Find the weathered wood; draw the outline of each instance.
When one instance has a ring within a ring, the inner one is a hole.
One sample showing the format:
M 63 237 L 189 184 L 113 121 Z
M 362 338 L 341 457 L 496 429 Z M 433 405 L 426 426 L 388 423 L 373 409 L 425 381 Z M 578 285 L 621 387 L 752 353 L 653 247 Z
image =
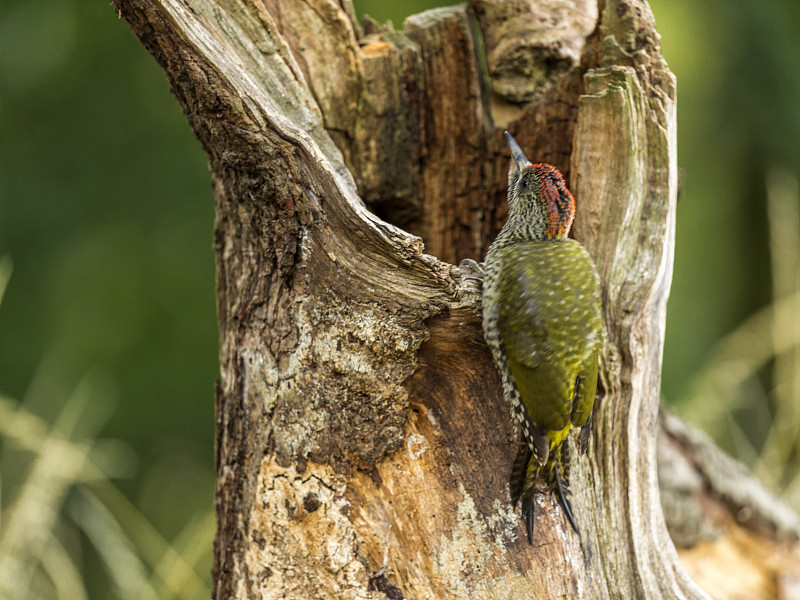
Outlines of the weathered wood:
M 662 59 L 651 13 L 643 0 L 609 0 L 599 15 L 584 1 L 520 3 L 521 24 L 500 9 L 508 3 L 486 0 L 416 15 L 401 33 L 356 23 L 348 0 L 114 0 L 140 40 L 166 71 L 174 92 L 207 153 L 215 192 L 221 378 L 217 396 L 217 530 L 214 573 L 216 598 L 702 598 L 704 594 L 686 577 L 666 532 L 656 483 L 655 440 L 665 305 L 671 272 L 676 186 L 674 80 Z M 592 253 L 602 274 L 607 343 L 590 453 L 573 461 L 573 503 L 583 536 L 575 536 L 549 498 L 539 500 L 534 545 L 527 545 L 509 500 L 507 480 L 516 442 L 501 389 L 481 334 L 477 291 L 453 264 L 466 257 L 480 258 L 502 223 L 508 162 L 501 129 L 508 128 L 532 158 L 553 163 L 570 179 L 579 207 L 574 233 Z M 478 27 L 486 44 L 491 84 L 483 70 Z M 380 215 L 410 230 L 409 234 L 368 212 L 362 198 Z
M 800 517 L 775 498 L 741 465 L 717 449 L 706 436 L 663 410 L 658 442 L 659 484 L 666 522 L 683 564 L 692 578 L 718 600 L 735 600 L 739 598 L 758 600 L 791 600 L 798 597 L 800 588 Z
M 598 6 L 595 0 L 576 0 L 569 2 L 558 0 L 508 0 L 502 3 L 491 0 L 471 0 L 470 4 L 484 33 L 487 66 L 495 93 L 512 102 L 528 102 L 540 99 L 550 87 L 558 85 L 561 78 L 580 63 L 586 41 L 596 26 L 598 19 Z

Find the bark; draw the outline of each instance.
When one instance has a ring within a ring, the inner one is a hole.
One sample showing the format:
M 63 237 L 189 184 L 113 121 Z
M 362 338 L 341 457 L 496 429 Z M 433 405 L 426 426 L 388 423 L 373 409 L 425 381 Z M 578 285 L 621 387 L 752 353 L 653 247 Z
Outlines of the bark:
M 706 598 L 686 575 L 665 527 L 656 474 L 658 396 L 665 309 L 672 267 L 676 179 L 675 81 L 662 57 L 652 15 L 643 0 L 551 2 L 483 0 L 413 16 L 400 33 L 368 21 L 358 26 L 349 0 L 114 0 L 121 14 L 164 70 L 208 157 L 215 196 L 221 376 L 217 397 L 217 530 L 214 574 L 215 598 Z M 534 545 L 529 546 L 509 501 L 507 479 L 517 440 L 480 327 L 478 289 L 454 266 L 461 258 L 481 258 L 503 221 L 508 157 L 501 133 L 507 127 L 532 159 L 553 163 L 563 170 L 579 203 L 574 235 L 590 250 L 602 275 L 607 339 L 589 454 L 573 459 L 573 506 L 583 536 L 573 534 L 550 498 L 539 501 Z

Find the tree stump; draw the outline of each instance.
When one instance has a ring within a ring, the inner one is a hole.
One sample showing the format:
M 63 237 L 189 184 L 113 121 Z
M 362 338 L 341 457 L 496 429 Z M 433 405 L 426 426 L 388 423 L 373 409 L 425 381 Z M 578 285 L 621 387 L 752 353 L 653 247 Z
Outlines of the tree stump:
M 651 12 L 644 0 L 608 0 L 600 7 L 588 0 L 478 0 L 409 17 L 401 33 L 367 20 L 357 25 L 350 0 L 113 0 L 143 45 L 158 60 L 208 157 L 215 196 L 221 378 L 217 395 L 217 535 L 215 545 L 215 598 L 509 598 L 705 598 L 684 573 L 664 523 L 655 471 L 661 357 L 673 252 L 677 182 L 674 78 L 663 59 Z M 552 163 L 562 170 L 578 202 L 574 234 L 590 251 L 601 273 L 606 336 L 590 451 L 573 459 L 573 506 L 582 535 L 575 535 L 551 499 L 539 498 L 533 545 L 529 545 L 509 499 L 508 476 L 517 445 L 515 432 L 480 326 L 479 292 L 454 265 L 464 258 L 480 259 L 504 221 L 508 156 L 501 133 L 508 128 L 532 160 Z

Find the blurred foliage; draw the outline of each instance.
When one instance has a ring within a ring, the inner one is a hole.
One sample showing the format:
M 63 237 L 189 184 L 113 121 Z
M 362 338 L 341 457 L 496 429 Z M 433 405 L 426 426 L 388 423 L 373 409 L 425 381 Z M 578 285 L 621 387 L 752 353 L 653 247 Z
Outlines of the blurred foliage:
M 4 484 L 13 490 L 13 497 L 4 505 L 0 521 L 0 597 L 11 600 L 54 597 L 75 600 L 91 597 L 107 597 L 112 589 L 115 597 L 151 599 L 192 599 L 210 596 L 210 542 L 214 525 L 214 510 L 210 503 L 202 510 L 179 519 L 181 530 L 170 543 L 108 479 L 125 474 L 131 457 L 128 445 L 95 437 L 109 413 L 104 396 L 86 377 L 68 398 L 61 399 L 62 409 L 51 425 L 14 400 L 0 395 L 0 436 L 4 440 L 0 457 Z M 0 300 L 8 278 L 10 260 L 0 261 Z M 92 567 L 99 562 L 101 571 Z
M 794 292 L 775 281 L 775 266 L 799 251 L 790 235 L 770 241 L 770 231 L 778 233 L 768 219 L 768 206 L 782 204 L 790 216 L 799 199 L 791 190 L 800 170 L 800 72 L 800 5 L 790 0 L 772 0 L 755 4 L 739 0 L 697 3 L 685 0 L 655 0 L 651 3 L 662 38 L 664 54 L 678 78 L 679 164 L 685 172 L 683 192 L 678 205 L 677 243 L 672 293 L 669 304 L 662 390 L 667 401 L 705 427 L 725 449 L 752 465 L 759 455 L 769 455 L 775 439 L 776 417 L 793 404 L 800 411 L 800 395 L 791 399 L 783 392 L 793 384 L 785 379 L 788 370 L 774 367 L 798 352 L 797 344 L 785 346 L 773 336 L 776 319 L 766 318 L 758 329 L 753 324 Z M 783 488 L 792 478 L 783 477 L 784 468 L 773 464 L 770 473 L 760 468 L 760 476 L 770 484 Z M 784 455 L 788 473 L 797 473 L 798 455 Z M 729 384 L 715 390 L 707 385 L 712 372 Z M 731 354 L 737 339 L 742 341 L 745 331 L 750 339 Z M 800 320 L 800 306 L 796 302 L 790 310 Z
M 0 508 L 0 572 L 24 573 L 38 597 L 56 595 L 43 582 L 57 578 L 62 597 L 162 597 L 207 597 L 212 532 L 213 456 L 213 384 L 218 370 L 212 238 L 213 202 L 204 158 L 160 70 L 108 4 L 75 0 L 5 0 L 0 6 L 0 255 L 13 258 L 14 270 L 0 308 Z M 800 403 L 798 241 L 791 233 L 798 213 L 797 177 L 800 172 L 800 4 L 792 0 L 706 2 L 651 0 L 667 59 L 678 79 L 679 163 L 685 173 L 679 206 L 674 281 L 669 307 L 663 385 L 665 400 L 710 430 L 725 448 L 756 467 L 763 478 L 799 507 Z M 405 16 L 447 2 L 359 0 L 356 9 L 401 28 Z M 7 261 L 0 263 L 0 284 L 11 270 Z
M 0 311 L 0 393 L 17 400 L 3 409 L 56 424 L 81 381 L 92 381 L 78 420 L 96 425 L 95 430 L 79 434 L 124 440 L 113 445 L 125 459 L 114 472 L 117 485 L 134 507 L 124 514 L 136 514 L 169 543 L 176 543 L 187 527 L 208 512 L 213 502 L 213 388 L 218 369 L 212 236 L 213 203 L 204 156 L 173 97 L 162 72 L 107 3 L 70 0 L 6 0 L 0 4 L 0 256 L 10 256 L 15 266 Z M 51 491 L 50 508 L 66 518 L 52 521 L 80 572 L 95 573 L 86 586 L 91 597 L 108 597 L 109 581 L 100 542 L 88 532 L 102 532 L 99 520 L 78 522 L 87 505 L 70 480 L 74 466 L 64 466 L 63 480 Z M 43 457 L 15 450 L 17 443 L 3 436 L 0 539 L 7 541 L 16 505 L 25 489 L 45 489 L 26 486 Z M 212 529 L 206 528 L 202 542 L 202 581 L 209 581 Z M 23 549 L 33 531 L 23 531 L 14 544 Z M 105 550 L 125 547 L 105 537 Z

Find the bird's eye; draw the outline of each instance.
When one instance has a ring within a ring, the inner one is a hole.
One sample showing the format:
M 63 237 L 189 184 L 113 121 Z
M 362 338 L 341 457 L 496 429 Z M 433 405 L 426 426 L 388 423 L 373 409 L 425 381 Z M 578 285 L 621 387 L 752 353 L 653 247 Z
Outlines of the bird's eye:
M 522 182 L 522 187 L 523 189 L 527 189 L 529 186 L 529 181 L 526 179 L 525 178 Z

